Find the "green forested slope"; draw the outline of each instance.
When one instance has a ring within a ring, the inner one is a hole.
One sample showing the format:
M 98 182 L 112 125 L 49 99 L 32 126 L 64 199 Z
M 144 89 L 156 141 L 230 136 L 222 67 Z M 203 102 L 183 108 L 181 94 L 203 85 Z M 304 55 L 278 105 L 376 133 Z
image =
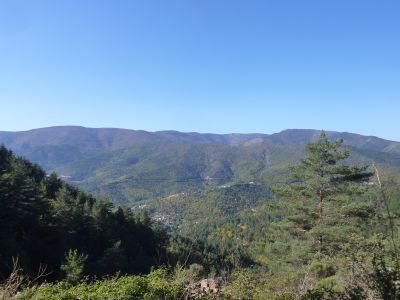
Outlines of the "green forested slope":
M 271 184 L 282 179 L 287 173 L 287 164 L 296 162 L 304 153 L 304 144 L 318 137 L 319 132 L 314 130 L 288 130 L 273 135 L 257 134 L 229 134 L 225 135 L 190 133 L 184 133 L 173 131 L 151 132 L 117 129 L 95 129 L 79 127 L 52 127 L 24 132 L 0 132 L 0 141 L 17 153 L 45 167 L 47 172 L 55 171 L 69 182 L 101 196 L 109 196 L 111 200 L 118 203 L 133 202 L 163 197 L 179 193 L 190 193 L 213 188 L 221 184 L 255 182 Z M 344 138 L 344 144 L 354 149 L 352 159 L 358 163 L 374 163 L 400 170 L 400 144 L 382 139 L 347 133 L 328 132 L 329 138 Z
M 351 166 L 357 158 L 348 159 L 345 151 L 324 141 L 312 157 L 309 150 L 306 159 L 289 173 L 284 183 L 277 183 L 271 188 L 276 192 L 275 196 L 254 201 L 252 208 L 244 207 L 232 212 L 225 211 L 225 218 L 220 218 L 220 211 L 214 200 L 222 201 L 231 197 L 215 191 L 201 194 L 194 198 L 182 196 L 171 197 L 160 201 L 164 212 L 183 216 L 176 231 L 194 242 L 198 240 L 219 250 L 226 265 L 234 269 L 225 292 L 229 299 L 398 299 L 400 292 L 396 282 L 400 275 L 399 254 L 398 250 L 399 238 L 400 177 L 398 171 L 377 169 L 371 167 Z M 233 196 L 228 203 L 240 203 L 240 194 L 227 190 Z M 244 193 L 246 199 L 251 199 L 249 194 Z
M 50 273 L 50 278 L 57 278 L 61 277 L 60 266 L 68 249 L 76 249 L 80 253 L 84 253 L 88 256 L 85 273 L 95 275 L 102 275 L 120 271 L 127 273 L 139 273 L 149 271 L 150 267 L 162 261 L 166 237 L 163 233 L 152 228 L 150 220 L 146 215 L 135 215 L 128 209 L 113 209 L 113 205 L 108 201 L 96 199 L 92 196 L 59 180 L 55 174 L 47 176 L 41 168 L 23 159 L 15 157 L 10 151 L 1 146 L 0 154 L 0 274 L 4 279 L 12 270 L 12 258 L 18 258 L 21 265 L 26 272 L 31 274 L 39 268 L 40 264 L 44 264 Z
M 398 299 L 400 292 L 397 283 L 400 277 L 398 224 L 400 213 L 399 172 L 395 170 L 369 167 L 365 168 L 353 164 L 364 159 L 353 151 L 354 157 L 347 158 L 348 152 L 343 150 L 340 141 L 332 142 L 323 137 L 307 146 L 304 159 L 279 175 L 272 173 L 271 186 L 256 182 L 220 184 L 192 193 L 172 195 L 137 204 L 138 214 L 129 209 L 113 209 L 110 202 L 96 199 L 88 194 L 59 180 L 56 175 L 47 176 L 40 167 L 15 156 L 4 148 L 0 148 L 0 201 L 1 205 L 0 248 L 1 275 L 5 278 L 12 272 L 11 276 L 0 285 L 0 296 L 29 299 L 180 299 L 195 294 L 197 298 L 203 293 L 196 289 L 199 279 L 207 277 L 217 282 L 218 290 L 215 295 L 204 295 L 206 299 L 319 299 Z M 42 263 L 52 272 L 43 277 L 50 283 L 32 282 L 22 279 L 23 274 L 34 274 Z M 154 226 L 143 208 L 169 226 L 168 234 Z M 12 269 L 12 257 L 17 258 L 24 271 Z M 159 267 L 164 266 L 147 274 L 151 266 Z M 142 276 L 121 275 L 141 272 Z M 284 169 L 277 163 L 277 170 Z

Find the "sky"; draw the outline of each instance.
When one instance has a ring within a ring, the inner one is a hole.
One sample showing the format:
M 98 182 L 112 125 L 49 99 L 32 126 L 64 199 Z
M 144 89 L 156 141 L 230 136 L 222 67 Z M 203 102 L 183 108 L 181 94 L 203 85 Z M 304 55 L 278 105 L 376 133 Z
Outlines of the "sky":
M 400 141 L 400 0 L 388 0 L 301 0 L 258 1 L 230 0 L 140 0 L 86 1 L 76 0 L 38 1 L 0 0 L 0 131 L 17 131 L 59 125 L 78 125 L 90 127 L 111 127 L 150 130 L 171 130 L 222 133 L 272 133 L 291 128 L 309 128 L 353 132 Z

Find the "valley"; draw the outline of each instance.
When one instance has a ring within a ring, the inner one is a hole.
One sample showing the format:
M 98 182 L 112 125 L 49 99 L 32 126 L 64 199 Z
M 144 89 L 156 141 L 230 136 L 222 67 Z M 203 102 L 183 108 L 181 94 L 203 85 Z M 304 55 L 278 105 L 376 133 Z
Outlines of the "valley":
M 368 293 L 385 296 L 387 284 L 394 284 L 392 278 L 381 277 L 382 272 L 397 277 L 396 260 L 400 206 L 400 164 L 399 143 L 354 134 L 305 130 L 290 130 L 271 135 L 219 135 L 170 132 L 153 133 L 138 131 L 73 127 L 54 127 L 19 133 L 0 132 L 0 143 L 7 145 L 0 148 L 0 199 L 4 208 L 0 244 L 6 259 L 0 266 L 1 272 L 15 276 L 7 261 L 19 265 L 10 254 L 22 258 L 22 269 L 30 275 L 32 268 L 45 264 L 51 271 L 46 277 L 52 284 L 25 282 L 20 299 L 40 299 L 68 293 L 77 299 L 83 295 L 100 300 L 102 287 L 107 285 L 113 298 L 121 291 L 133 299 L 156 298 L 177 299 L 184 296 L 190 299 L 332 299 L 368 299 Z M 209 282 L 214 287 L 206 292 L 198 289 L 202 282 Z M 16 294 L 8 288 L 3 284 L 4 293 Z M 96 276 L 103 278 L 96 283 Z
M 89 128 L 68 126 L 37 129 L 23 132 L 0 132 L 0 143 L 11 149 L 16 153 L 44 167 L 48 173 L 55 172 L 67 181 L 99 196 L 109 197 L 115 204 L 143 203 L 181 193 L 196 193 L 225 185 L 253 182 L 270 185 L 280 181 L 287 175 L 287 166 L 303 156 L 305 144 L 318 138 L 319 130 L 287 130 L 274 134 L 213 134 L 183 133 L 175 131 L 148 132 L 138 130 Z M 400 170 L 400 143 L 377 138 L 348 133 L 328 132 L 329 139 L 343 139 L 344 145 L 352 150 L 352 161 L 361 164 L 370 164 L 375 163 L 385 168 L 396 170 Z

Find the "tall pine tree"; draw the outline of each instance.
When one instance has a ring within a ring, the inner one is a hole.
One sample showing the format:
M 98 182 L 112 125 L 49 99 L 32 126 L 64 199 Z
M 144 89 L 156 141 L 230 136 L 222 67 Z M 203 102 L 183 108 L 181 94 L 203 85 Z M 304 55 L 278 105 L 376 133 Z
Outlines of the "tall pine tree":
M 359 166 L 346 164 L 350 154 L 350 150 L 342 148 L 343 140 L 338 140 L 331 142 L 327 138 L 326 134 L 322 131 L 318 140 L 306 145 L 307 155 L 296 165 L 289 166 L 289 170 L 292 176 L 292 182 L 286 186 L 282 193 L 293 199 L 302 201 L 302 206 L 303 216 L 302 221 L 305 231 L 313 230 L 318 251 L 321 252 L 324 248 L 324 226 L 327 216 L 325 210 L 325 206 L 329 203 L 333 203 L 341 196 L 358 194 L 363 193 L 366 189 L 366 185 L 373 173 L 368 171 L 366 166 Z M 330 206 L 331 210 L 336 208 Z

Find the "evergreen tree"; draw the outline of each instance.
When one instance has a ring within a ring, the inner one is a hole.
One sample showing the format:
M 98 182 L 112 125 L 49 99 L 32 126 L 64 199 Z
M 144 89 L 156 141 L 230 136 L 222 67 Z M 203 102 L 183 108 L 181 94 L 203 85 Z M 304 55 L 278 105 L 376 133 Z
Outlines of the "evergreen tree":
M 283 194 L 297 200 L 301 200 L 302 217 L 299 217 L 297 221 L 302 224 L 304 230 L 308 230 L 313 229 L 316 237 L 318 252 L 322 251 L 324 247 L 324 237 L 327 233 L 324 230 L 324 224 L 327 218 L 325 207 L 328 203 L 333 203 L 341 196 L 359 194 L 366 191 L 366 183 L 374 173 L 369 172 L 366 166 L 347 165 L 347 160 L 350 155 L 350 150 L 341 148 L 343 141 L 339 140 L 331 142 L 327 139 L 326 133 L 322 131 L 318 140 L 306 145 L 307 155 L 296 165 L 288 166 L 294 180 L 283 190 Z M 331 207 L 333 211 L 336 207 Z
M 88 257 L 87 255 L 83 254 L 79 254 L 77 250 L 75 248 L 74 250 L 70 249 L 65 255 L 65 263 L 61 265 L 60 269 L 65 273 L 65 278 L 68 283 L 74 284 L 78 282 L 82 277 L 85 263 Z

